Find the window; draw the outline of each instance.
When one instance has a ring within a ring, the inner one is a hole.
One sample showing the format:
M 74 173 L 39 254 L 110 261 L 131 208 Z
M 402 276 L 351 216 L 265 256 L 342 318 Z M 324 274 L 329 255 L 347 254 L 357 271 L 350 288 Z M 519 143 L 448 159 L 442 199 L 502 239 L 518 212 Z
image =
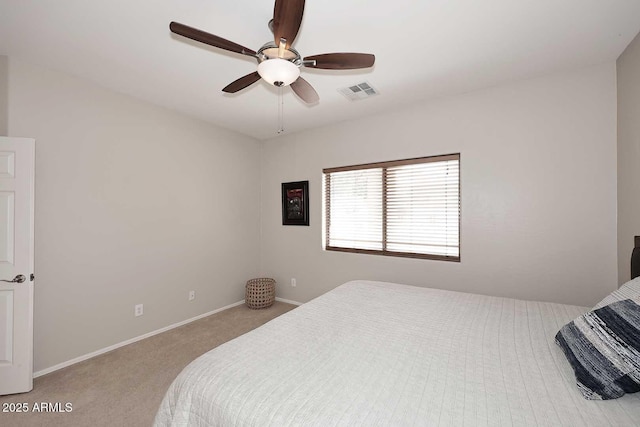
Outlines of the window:
M 330 250 L 455 261 L 459 261 L 460 189 L 459 154 L 324 169 L 325 223 L 325 249 Z

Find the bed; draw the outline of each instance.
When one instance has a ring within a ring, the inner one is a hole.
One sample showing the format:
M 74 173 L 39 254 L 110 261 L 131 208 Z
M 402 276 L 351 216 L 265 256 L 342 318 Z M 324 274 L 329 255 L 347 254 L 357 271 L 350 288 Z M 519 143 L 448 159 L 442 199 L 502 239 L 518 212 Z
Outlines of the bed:
M 176 379 L 167 392 L 155 419 L 155 426 L 332 426 L 340 425 L 385 426 L 625 426 L 640 425 L 640 393 L 628 394 L 618 399 L 602 401 L 585 400 L 577 389 L 574 373 L 553 337 L 562 326 L 589 310 L 585 307 L 510 299 L 371 281 L 351 281 L 273 320 L 257 329 L 216 348 L 192 362 Z

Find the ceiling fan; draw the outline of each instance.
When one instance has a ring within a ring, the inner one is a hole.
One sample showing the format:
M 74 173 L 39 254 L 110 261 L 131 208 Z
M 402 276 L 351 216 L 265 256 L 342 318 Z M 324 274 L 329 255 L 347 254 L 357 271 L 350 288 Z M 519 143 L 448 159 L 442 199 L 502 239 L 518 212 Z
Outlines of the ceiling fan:
M 258 61 L 257 71 L 239 78 L 222 89 L 226 93 L 235 93 L 253 84 L 261 79 L 277 87 L 290 85 L 295 94 L 305 102 L 310 104 L 319 101 L 319 95 L 308 82 L 300 76 L 300 67 L 336 70 L 358 69 L 372 67 L 376 58 L 373 54 L 355 53 L 332 53 L 315 55 L 302 58 L 298 52 L 291 47 L 300 28 L 304 10 L 304 0 L 275 0 L 274 13 L 273 19 L 269 21 L 268 25 L 274 36 L 274 42 L 269 42 L 262 46 L 257 52 L 248 48 L 212 34 L 175 22 L 170 22 L 170 30 L 174 33 L 205 44 L 229 51 L 252 57 Z

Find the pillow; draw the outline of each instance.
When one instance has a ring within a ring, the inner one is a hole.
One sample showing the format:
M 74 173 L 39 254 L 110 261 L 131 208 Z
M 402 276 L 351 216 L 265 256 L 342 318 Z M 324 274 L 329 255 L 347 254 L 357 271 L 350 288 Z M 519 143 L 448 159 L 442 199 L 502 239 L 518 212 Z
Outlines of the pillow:
M 628 299 L 632 299 L 640 297 L 640 276 L 624 284 L 618 289 L 614 291 L 597 304 L 595 305 L 593 309 L 597 309 L 605 306 L 617 301 Z
M 630 299 L 614 302 L 604 307 L 588 312 L 562 327 L 555 337 L 556 343 L 561 347 L 575 374 L 578 387 L 585 398 L 591 400 L 605 400 L 618 398 L 627 393 L 640 392 L 640 298 L 634 300 Z

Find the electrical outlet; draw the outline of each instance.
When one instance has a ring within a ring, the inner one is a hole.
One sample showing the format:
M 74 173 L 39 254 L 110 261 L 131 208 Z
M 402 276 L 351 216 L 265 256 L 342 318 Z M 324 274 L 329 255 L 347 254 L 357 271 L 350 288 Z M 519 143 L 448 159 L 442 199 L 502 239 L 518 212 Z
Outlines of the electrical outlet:
M 135 317 L 142 316 L 143 314 L 143 304 L 138 304 L 134 306 L 134 315 Z
M 191 291 L 190 291 L 188 296 L 188 300 L 191 301 L 195 299 L 195 291 L 193 290 Z
M 291 285 L 292 287 L 296 287 L 297 286 L 297 282 L 295 278 L 291 278 Z

